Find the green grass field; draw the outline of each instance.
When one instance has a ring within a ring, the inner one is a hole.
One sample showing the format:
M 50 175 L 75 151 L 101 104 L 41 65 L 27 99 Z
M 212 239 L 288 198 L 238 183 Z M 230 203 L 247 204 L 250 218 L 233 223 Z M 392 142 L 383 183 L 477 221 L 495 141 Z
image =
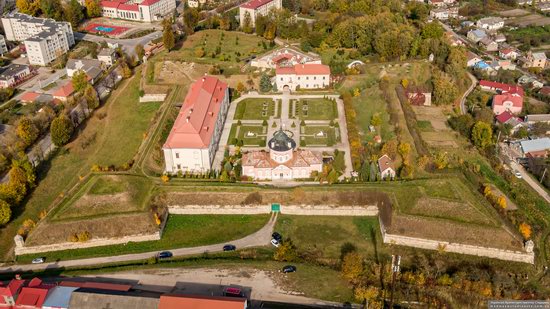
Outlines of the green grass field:
M 117 245 L 43 253 L 38 255 L 46 257 L 50 261 L 60 259 L 64 260 L 105 256 L 154 251 L 161 251 L 176 248 L 200 246 L 227 242 L 244 237 L 255 232 L 265 225 L 269 219 L 269 215 L 256 215 L 252 216 L 244 215 L 170 215 L 161 240 L 135 243 L 131 242 L 125 245 Z M 24 255 L 17 258 L 17 262 L 30 262 L 37 254 L 33 255 Z
M 333 146 L 338 140 L 336 137 L 336 132 L 337 128 L 326 126 L 304 126 L 301 135 L 301 139 L 305 141 L 306 146 Z M 315 135 L 322 131 L 325 135 L 323 137 Z
M 236 108 L 234 119 L 237 120 L 266 120 L 275 115 L 275 103 L 272 99 L 254 98 L 250 98 L 239 102 Z M 268 103 L 264 106 L 264 105 L 265 103 Z
M 93 117 L 89 119 L 83 129 L 71 143 L 58 151 L 44 166 L 38 173 L 39 183 L 30 195 L 24 206 L 20 208 L 24 213 L 17 209 L 14 214 L 14 220 L 0 230 L 0 250 L 3 254 L 0 258 L 4 259 L 13 245 L 13 237 L 23 221 L 30 218 L 36 221 L 40 212 L 46 209 L 71 186 L 79 181 L 79 177 L 87 174 L 93 164 L 112 165 L 121 165 L 131 160 L 135 155 L 154 114 L 159 107 L 161 103 L 138 103 L 139 80 L 140 72 L 138 71 L 133 79 L 123 82 L 113 93 L 105 105 L 96 110 Z M 100 119 L 99 114 L 105 114 L 104 118 Z
M 238 126 L 237 124 L 233 124 L 230 133 L 229 139 L 229 143 L 235 142 L 235 139 L 243 141 L 243 146 L 260 146 L 265 145 L 266 139 L 267 127 L 260 125 L 244 125 Z M 254 134 L 254 136 L 249 136 L 248 133 Z
M 295 113 L 296 117 L 302 120 L 332 120 L 337 118 L 338 114 L 336 102 L 326 99 L 303 99 L 295 103 Z

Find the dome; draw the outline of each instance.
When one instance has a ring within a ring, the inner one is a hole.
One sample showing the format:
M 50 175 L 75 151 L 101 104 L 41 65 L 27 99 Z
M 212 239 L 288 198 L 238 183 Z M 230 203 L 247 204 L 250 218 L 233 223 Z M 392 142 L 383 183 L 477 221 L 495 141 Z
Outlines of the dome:
M 282 152 L 290 150 L 295 148 L 296 146 L 296 142 L 291 138 L 281 129 L 277 131 L 276 131 L 273 136 L 269 141 L 268 146 L 270 149 L 278 152 Z

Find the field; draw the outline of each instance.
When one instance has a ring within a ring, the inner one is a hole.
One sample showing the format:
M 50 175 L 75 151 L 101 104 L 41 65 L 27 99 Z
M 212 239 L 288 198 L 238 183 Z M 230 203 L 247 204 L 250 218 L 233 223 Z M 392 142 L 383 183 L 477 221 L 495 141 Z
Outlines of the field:
M 249 98 L 239 102 L 236 108 L 234 119 L 237 120 L 267 120 L 276 115 L 275 111 L 276 107 L 275 101 L 270 99 L 256 98 Z
M 340 139 L 339 129 L 334 127 L 317 125 L 313 125 L 311 126 L 307 125 L 301 127 L 301 132 L 300 137 L 302 141 L 304 141 L 306 146 L 334 146 Z M 319 134 L 323 132 L 323 135 Z
M 338 114 L 336 102 L 326 99 L 303 99 L 298 101 L 292 101 L 289 111 L 290 115 L 289 114 L 289 118 L 298 118 L 301 120 L 333 120 L 338 117 Z
M 429 146 L 433 149 L 441 149 L 454 148 L 459 147 L 455 137 L 456 133 L 451 130 L 447 125 L 447 116 L 442 112 L 441 108 L 435 107 L 414 106 L 412 107 L 417 119 L 416 125 L 421 137 L 426 143 Z
M 71 187 L 79 181 L 79 177 L 87 174 L 93 164 L 121 166 L 133 159 L 154 115 L 161 103 L 152 103 L 140 104 L 137 99 L 138 95 L 139 79 L 135 77 L 123 82 L 113 93 L 107 102 L 95 112 L 93 117 L 87 121 L 73 141 L 63 148 L 51 159 L 43 164 L 38 173 L 39 183 L 27 200 L 24 207 L 24 216 L 17 210 L 12 222 L 0 230 L 0 252 L 4 253 L 3 258 L 10 254 L 10 249 L 13 245 L 13 237 L 23 221 L 30 218 L 37 221 L 39 212 L 47 209 Z M 137 76 L 141 75 L 137 71 Z
M 261 125 L 243 125 L 233 124 L 230 132 L 229 139 L 229 143 L 237 142 L 241 140 L 243 141 L 243 146 L 252 146 L 254 147 L 259 146 L 264 147 L 266 142 L 267 127 Z
M 252 216 L 240 215 L 170 215 L 161 240 L 135 243 L 131 242 L 125 245 L 118 245 L 97 247 L 93 248 L 69 250 L 46 253 L 42 254 L 49 260 L 66 259 L 75 259 L 87 257 L 95 257 L 116 255 L 151 251 L 185 247 L 192 247 L 220 243 L 241 238 L 255 232 L 265 225 L 269 219 L 269 215 L 256 215 Z M 33 255 L 18 256 L 18 261 L 23 262 L 29 262 L 33 257 Z

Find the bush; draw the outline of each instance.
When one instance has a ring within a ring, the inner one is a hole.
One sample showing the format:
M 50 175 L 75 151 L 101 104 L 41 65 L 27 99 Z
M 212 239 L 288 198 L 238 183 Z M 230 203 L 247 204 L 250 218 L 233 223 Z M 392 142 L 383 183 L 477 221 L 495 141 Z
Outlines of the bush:
M 88 241 L 91 237 L 90 233 L 88 231 L 85 231 L 78 233 L 77 238 L 78 238 L 78 242 L 84 242 Z
M 244 205 L 252 205 L 256 204 L 257 205 L 262 203 L 262 195 L 258 192 L 253 192 L 248 195 L 242 203 Z

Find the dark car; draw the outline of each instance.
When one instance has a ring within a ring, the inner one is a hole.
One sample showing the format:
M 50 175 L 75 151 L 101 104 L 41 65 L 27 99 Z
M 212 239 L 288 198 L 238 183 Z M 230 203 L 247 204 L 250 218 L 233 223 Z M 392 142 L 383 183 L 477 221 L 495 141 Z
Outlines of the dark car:
M 236 246 L 229 244 L 228 244 L 223 247 L 223 251 L 232 251 L 236 250 Z
M 278 241 L 279 243 L 282 242 L 282 235 L 277 232 L 275 232 L 272 234 L 272 238 Z
M 289 273 L 296 272 L 297 268 L 295 266 L 291 265 L 286 265 L 288 266 L 284 266 L 282 270 L 283 273 Z
M 171 258 L 174 255 L 171 252 L 167 251 L 163 251 L 158 254 L 158 258 L 161 259 Z

